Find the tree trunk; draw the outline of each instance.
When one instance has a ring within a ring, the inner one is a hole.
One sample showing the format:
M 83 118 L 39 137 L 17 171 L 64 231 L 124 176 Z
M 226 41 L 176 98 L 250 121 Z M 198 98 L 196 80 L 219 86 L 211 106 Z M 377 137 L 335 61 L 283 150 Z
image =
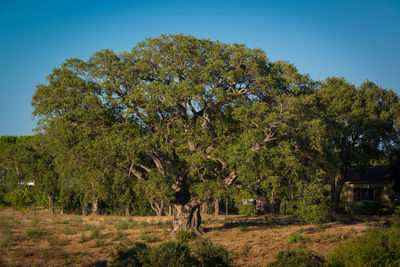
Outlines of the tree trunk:
M 125 209 L 125 215 L 126 217 L 130 216 L 130 205 L 128 204 Z
M 95 198 L 92 203 L 92 214 L 95 215 L 99 215 L 99 202 L 98 198 Z
M 54 209 L 54 200 L 53 196 L 49 195 L 48 194 L 49 206 L 49 212 L 50 212 L 54 214 L 55 210 Z
M 177 231 L 182 230 L 192 233 L 196 235 L 200 235 L 203 234 L 203 230 L 201 226 L 200 204 L 201 204 L 199 200 L 195 199 L 191 199 L 188 203 L 184 204 L 173 204 L 173 209 L 174 209 L 172 222 L 171 235 L 175 235 Z
M 338 213 L 339 211 L 339 207 L 340 197 L 342 190 L 346 177 L 345 172 L 342 172 L 342 173 L 338 178 L 336 182 L 334 177 L 331 180 L 331 208 L 334 213 Z
M 168 216 L 172 216 L 172 208 L 170 204 L 168 207 Z
M 207 202 L 204 202 L 202 205 L 201 213 L 205 215 L 206 214 L 208 214 L 208 207 Z
M 88 207 L 87 204 L 84 204 L 82 207 L 82 214 L 83 216 L 87 216 L 89 213 Z
M 162 212 L 163 210 L 164 204 L 163 200 L 160 201 L 160 205 L 157 205 L 159 204 L 155 201 L 151 201 L 153 200 L 149 199 L 149 202 L 152 209 L 156 212 L 156 216 L 162 216 Z
M 229 206 L 228 200 L 226 198 L 225 200 L 225 215 L 228 215 L 229 214 L 228 210 Z
M 216 199 L 214 202 L 214 215 L 219 215 L 219 199 Z

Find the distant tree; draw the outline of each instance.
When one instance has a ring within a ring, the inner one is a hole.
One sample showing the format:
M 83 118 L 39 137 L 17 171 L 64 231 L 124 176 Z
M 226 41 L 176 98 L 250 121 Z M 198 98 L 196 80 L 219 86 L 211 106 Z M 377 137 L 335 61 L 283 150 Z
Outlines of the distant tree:
M 321 89 L 317 92 L 320 102 L 321 114 L 327 126 L 328 131 L 327 156 L 327 162 L 331 165 L 325 169 L 330 170 L 329 175 L 329 181 L 331 188 L 331 207 L 333 211 L 337 212 L 341 192 L 349 169 L 353 167 L 370 165 L 372 160 L 376 160 L 383 156 L 384 150 L 384 144 L 393 145 L 393 134 L 396 129 L 395 123 L 397 123 L 399 111 L 399 97 L 391 90 L 387 90 L 380 87 L 369 81 L 365 82 L 359 87 L 353 85 L 342 78 L 337 78 L 328 78 L 322 85 Z

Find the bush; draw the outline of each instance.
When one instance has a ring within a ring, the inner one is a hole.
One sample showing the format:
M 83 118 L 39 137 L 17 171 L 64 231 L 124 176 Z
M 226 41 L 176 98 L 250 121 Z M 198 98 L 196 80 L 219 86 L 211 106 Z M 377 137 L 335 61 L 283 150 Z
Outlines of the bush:
M 14 210 L 22 210 L 26 209 L 29 205 L 33 203 L 33 199 L 31 193 L 28 189 L 14 189 L 16 190 L 7 193 L 4 197 L 5 202 L 9 203 Z
M 269 267 L 285 267 L 289 266 L 304 267 L 323 267 L 325 263 L 324 258 L 311 250 L 296 248 L 298 249 L 288 249 L 279 251 L 276 257 L 275 261 L 267 265 Z
M 313 224 L 318 224 L 322 223 L 325 219 L 328 209 L 326 200 L 328 199 L 324 195 L 324 190 L 322 186 L 318 184 L 310 184 L 304 188 L 303 194 L 297 204 L 297 208 L 296 213 L 299 219 L 303 222 Z
M 384 202 L 374 202 L 376 201 L 370 202 L 364 202 L 358 201 L 349 205 L 350 209 L 351 212 L 356 215 L 361 215 L 359 214 L 368 215 L 386 215 L 391 214 L 394 212 L 394 208 L 389 205 L 391 204 Z
M 227 249 L 221 245 L 215 244 L 208 239 L 197 239 L 194 245 L 194 253 L 200 262 L 200 266 L 231 266 L 234 260 Z
M 175 237 L 177 241 L 182 243 L 186 243 L 191 239 L 195 238 L 195 235 L 192 233 L 190 233 L 184 230 L 178 230 L 176 233 Z
M 292 233 L 289 237 L 288 239 L 288 243 L 300 243 L 305 241 L 305 240 L 304 236 L 301 235 L 296 233 Z
M 240 225 L 239 228 L 240 231 L 245 232 L 245 231 L 249 231 L 248 227 L 245 225 Z
M 163 243 L 156 247 L 150 248 L 144 243 L 135 242 L 134 247 L 129 249 L 119 250 L 114 259 L 109 266 L 114 267 L 131 266 L 129 267 L 144 266 L 171 266 L 169 267 L 180 266 L 231 266 L 234 259 L 230 254 L 228 250 L 221 245 L 214 244 L 209 239 L 198 239 L 194 245 L 194 257 L 191 252 L 191 251 L 187 245 L 177 242 L 169 242 Z M 86 266 L 108 266 L 107 261 L 96 261 Z
M 341 245 L 335 249 L 329 260 L 333 266 L 400 266 L 400 229 L 395 227 L 390 229 L 369 232 L 363 236 L 351 240 Z
M 114 260 L 111 264 L 110 266 L 115 267 L 123 267 L 127 266 L 132 267 L 137 267 L 145 265 L 149 263 L 149 249 L 146 244 L 137 242 L 132 248 L 124 250 L 118 250 L 117 255 Z
M 86 267 L 106 267 L 108 266 L 107 261 L 103 260 L 99 260 L 97 261 L 96 261 L 90 264 L 86 265 Z
M 152 249 L 149 254 L 150 266 L 162 267 L 167 266 L 173 267 L 174 266 L 190 266 L 197 265 L 196 259 L 191 255 L 189 247 L 185 245 L 178 242 L 166 242 Z

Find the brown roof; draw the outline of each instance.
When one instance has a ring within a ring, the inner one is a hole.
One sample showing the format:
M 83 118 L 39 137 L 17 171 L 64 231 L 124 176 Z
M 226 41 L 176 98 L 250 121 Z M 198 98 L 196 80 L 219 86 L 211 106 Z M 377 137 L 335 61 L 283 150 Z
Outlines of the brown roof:
M 375 167 L 365 168 L 352 168 L 347 171 L 346 180 L 346 182 L 353 183 L 367 183 L 380 182 L 384 182 L 388 183 L 393 181 L 391 175 L 391 170 L 389 166 L 373 166 Z

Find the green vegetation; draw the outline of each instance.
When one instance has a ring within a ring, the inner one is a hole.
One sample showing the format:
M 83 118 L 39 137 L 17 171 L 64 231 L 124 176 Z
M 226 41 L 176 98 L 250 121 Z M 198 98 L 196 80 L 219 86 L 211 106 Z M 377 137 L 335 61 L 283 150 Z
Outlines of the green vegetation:
M 288 249 L 279 251 L 276 257 L 275 261 L 267 265 L 269 267 L 285 267 L 289 266 L 310 267 L 325 267 L 325 262 L 324 258 L 313 251 L 305 249 L 298 248 L 296 249 Z
M 186 243 L 191 239 L 195 238 L 195 235 L 192 233 L 188 232 L 184 230 L 179 230 L 178 232 L 177 230 L 175 237 L 178 242 L 182 243 Z
M 244 232 L 249 231 L 248 227 L 245 225 L 240 225 L 239 228 L 240 231 Z
M 288 243 L 300 243 L 305 241 L 305 240 L 304 236 L 301 235 L 297 233 L 293 233 L 289 236 L 288 241 Z
M 198 239 L 194 246 L 193 253 L 187 245 L 177 242 L 166 242 L 150 249 L 145 243 L 135 243 L 133 247 L 129 249 L 119 250 L 116 256 L 109 266 L 160 266 L 158 267 L 169 266 L 219 266 L 223 267 L 232 266 L 234 260 L 226 248 L 220 245 L 216 245 L 207 239 Z M 95 262 L 89 266 L 107 266 L 107 262 Z
M 209 213 L 232 212 L 251 215 L 266 212 L 295 214 L 303 222 L 321 224 L 328 215 L 341 211 L 340 198 L 347 172 L 350 168 L 392 164 L 393 174 L 400 173 L 400 100 L 394 92 L 367 81 L 357 87 L 342 78 L 332 77 L 317 82 L 308 75 L 300 74 L 295 66 L 285 61 L 270 61 L 262 50 L 249 48 L 242 44 L 229 44 L 177 34 L 149 38 L 138 44 L 129 52 L 116 53 L 107 49 L 98 52 L 86 60 L 74 58 L 68 59 L 48 75 L 46 83 L 38 85 L 32 98 L 33 114 L 39 125 L 34 136 L 0 136 L 0 206 L 7 205 L 18 211 L 33 205 L 75 214 L 162 215 L 173 211 L 175 215 L 171 223 L 173 235 L 182 230 L 198 235 L 202 234 L 200 207 Z M 365 203 L 361 209 L 367 213 L 388 213 L 387 208 Z M 130 222 L 122 221 L 115 224 L 117 234 L 129 228 Z M 262 200 L 262 206 L 255 209 L 254 200 Z M 101 233 L 99 228 L 90 234 L 96 237 Z M 141 221 L 143 227 L 157 223 Z
M 232 255 L 224 246 L 214 243 L 208 239 L 202 238 L 196 240 L 193 251 L 195 256 L 199 261 L 201 266 L 214 266 L 225 267 L 230 266 L 234 263 L 234 258 Z
M 390 229 L 373 231 L 369 232 L 362 236 L 348 241 L 344 244 L 339 246 L 334 252 L 330 259 L 329 259 L 333 266 L 352 266 L 356 267 L 367 266 L 400 266 L 400 228 L 392 228 Z
M 45 234 L 44 230 L 40 228 L 33 228 L 31 229 L 27 229 L 26 232 L 27 237 L 32 239 L 36 241 L 38 241 L 42 240 Z

